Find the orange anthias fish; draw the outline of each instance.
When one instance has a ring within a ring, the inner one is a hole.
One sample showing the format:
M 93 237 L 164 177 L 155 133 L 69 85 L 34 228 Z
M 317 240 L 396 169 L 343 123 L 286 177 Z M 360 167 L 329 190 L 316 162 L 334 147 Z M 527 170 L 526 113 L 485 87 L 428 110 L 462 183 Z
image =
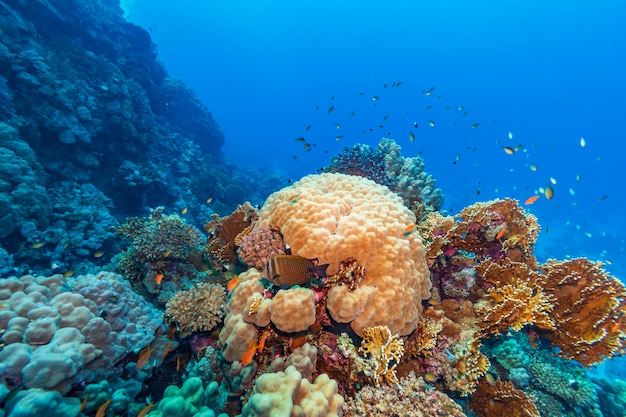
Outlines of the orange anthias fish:
M 152 401 L 151 403 L 145 406 L 140 412 L 137 416 L 138 417 L 145 417 L 147 414 L 155 404 Z
M 143 368 L 146 364 L 152 353 L 155 351 L 156 347 L 153 347 L 149 346 L 145 348 L 140 352 L 139 357 L 137 361 L 136 368 L 139 369 Z
M 173 342 L 168 342 L 164 350 L 163 354 L 163 358 L 165 358 L 169 352 L 170 347 L 172 343 Z
M 228 291 L 231 291 L 237 286 L 239 278 L 236 274 L 228 283 L 226 287 Z
M 526 205 L 530 205 L 534 203 L 536 200 L 540 198 L 540 196 L 538 195 L 534 195 L 525 200 L 524 204 Z
M 261 353 L 264 348 L 266 339 L 267 339 L 269 332 L 268 334 L 267 332 L 263 334 L 257 346 L 257 352 L 260 353 Z
M 99 407 L 95 416 L 98 417 L 103 417 L 105 414 L 107 408 L 111 402 L 111 399 L 109 399 L 105 402 Z
M 507 230 L 506 226 L 505 225 L 498 233 L 497 232 L 496 239 L 499 239 L 503 237 Z
M 163 273 L 158 273 L 155 278 L 155 281 L 157 285 L 160 285 L 162 280 L 164 276 Z
M 407 226 L 404 232 L 404 236 L 407 236 L 415 229 L 416 225 L 417 224 L 409 224 L 411 225 Z
M 258 345 L 253 342 L 251 342 L 249 349 L 245 352 L 241 360 L 241 363 L 243 367 L 245 367 L 251 363 L 258 347 Z
M 83 400 L 80 405 L 79 412 L 83 412 L 86 406 L 89 396 L 89 394 L 87 394 Z

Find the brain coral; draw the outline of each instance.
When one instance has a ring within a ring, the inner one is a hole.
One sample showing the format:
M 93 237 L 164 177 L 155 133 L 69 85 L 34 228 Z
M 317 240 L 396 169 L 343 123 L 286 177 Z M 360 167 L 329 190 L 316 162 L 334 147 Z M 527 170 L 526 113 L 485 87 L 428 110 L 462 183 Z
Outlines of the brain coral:
M 361 336 L 363 328 L 378 325 L 387 325 L 394 334 L 407 335 L 416 328 L 421 312 L 421 300 L 429 297 L 431 285 L 423 244 L 418 233 L 407 233 L 407 227 L 416 223 L 415 215 L 403 205 L 402 199 L 387 188 L 363 177 L 340 174 L 325 173 L 318 175 L 310 175 L 270 196 L 261 210 L 255 228 L 278 228 L 282 234 L 285 242 L 291 248 L 292 254 L 311 259 L 317 258 L 321 264 L 329 263 L 328 274 L 336 273 L 340 261 L 353 257 L 365 268 L 366 274 L 359 288 L 351 292 L 345 285 L 337 285 L 329 291 L 327 306 L 334 319 L 340 322 L 350 322 L 353 329 Z

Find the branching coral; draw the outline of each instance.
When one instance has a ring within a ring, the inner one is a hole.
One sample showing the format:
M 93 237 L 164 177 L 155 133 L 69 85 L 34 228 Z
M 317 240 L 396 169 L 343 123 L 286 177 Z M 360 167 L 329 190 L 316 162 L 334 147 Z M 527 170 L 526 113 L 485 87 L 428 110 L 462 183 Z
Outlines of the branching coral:
M 484 379 L 478 386 L 476 391 L 472 396 L 470 400 L 470 406 L 475 413 L 480 417 L 540 417 L 540 414 L 535 405 L 533 398 L 525 394 L 524 391 L 515 388 L 511 382 L 498 380 L 491 384 Z
M 215 269 L 220 270 L 224 267 L 230 268 L 236 264 L 238 260 L 235 240 L 240 233 L 253 224 L 257 218 L 258 214 L 257 210 L 248 202 L 238 206 L 237 210 L 225 217 L 221 218 L 215 213 L 211 220 L 205 224 L 204 229 L 209 235 L 204 248 L 204 252 Z
M 333 158 L 330 165 L 323 172 L 340 173 L 365 177 L 388 187 L 402 198 L 406 207 L 410 208 L 419 218 L 425 213 L 433 212 L 440 209 L 443 204 L 443 195 L 440 189 L 436 188 L 434 178 L 425 172 L 423 160 L 419 157 L 403 158 L 401 148 L 394 140 L 383 138 L 375 150 L 368 145 L 358 144 L 350 148 L 346 148 L 338 155 Z
M 172 276 L 182 272 L 192 266 L 201 268 L 194 259 L 194 253 L 197 252 L 203 238 L 199 230 L 188 224 L 176 214 L 168 215 L 163 215 L 163 206 L 153 209 L 149 218 L 130 218 L 116 229 L 117 233 L 131 239 L 132 243 L 128 250 L 121 255 L 119 262 L 119 269 L 132 280 L 141 280 L 147 276 L 151 276 L 153 281 L 155 276 L 160 273 L 164 275 L 166 282 Z
M 213 329 L 219 322 L 224 315 L 223 306 L 226 294 L 224 288 L 220 285 L 214 284 L 202 283 L 189 290 L 178 292 L 167 304 L 165 314 L 166 319 L 171 322 L 175 322 L 181 331 L 207 331 Z
M 530 269 L 525 263 L 515 262 L 508 259 L 503 259 L 499 263 L 485 261 L 475 267 L 478 274 L 485 282 L 492 286 L 488 289 L 484 299 L 474 306 L 481 318 L 480 326 L 486 334 L 506 333 L 511 328 L 517 331 L 528 325 L 535 325 L 546 330 L 556 330 L 550 314 L 553 308 L 555 299 L 541 287 L 540 275 L 535 271 Z
M 404 353 L 403 341 L 397 335 L 393 335 L 387 326 L 375 326 L 363 329 L 364 336 L 359 351 L 366 355 L 371 369 L 369 370 L 370 376 L 376 386 L 380 385 L 383 381 L 390 385 L 398 382 L 395 369 L 400 359 Z
M 517 200 L 507 199 L 501 200 L 495 200 L 483 203 L 477 203 L 464 209 L 455 217 L 458 221 L 435 214 L 429 215 L 426 219 L 426 225 L 421 227 L 422 235 L 427 234 L 431 235 L 426 242 L 430 244 L 428 250 L 428 259 L 434 259 L 443 254 L 451 257 L 456 251 L 463 251 L 474 254 L 479 261 L 488 256 L 495 260 L 504 256 L 514 261 L 527 263 L 532 266 L 535 262 L 532 251 L 540 228 L 534 215 L 527 213 L 519 206 Z

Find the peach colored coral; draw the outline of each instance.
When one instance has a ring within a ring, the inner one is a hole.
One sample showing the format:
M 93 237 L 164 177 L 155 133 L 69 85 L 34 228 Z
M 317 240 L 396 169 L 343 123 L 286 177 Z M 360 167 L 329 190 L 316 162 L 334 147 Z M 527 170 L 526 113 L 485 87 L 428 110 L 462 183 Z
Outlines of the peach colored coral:
M 431 286 L 429 273 L 420 236 L 414 232 L 407 233 L 407 228 L 416 222 L 414 214 L 404 206 L 401 198 L 385 187 L 363 177 L 326 173 L 318 175 L 310 175 L 270 196 L 261 210 L 255 228 L 278 228 L 293 254 L 312 259 L 318 257 L 320 264 L 329 263 L 328 275 L 335 273 L 341 261 L 351 257 L 365 267 L 366 274 L 359 288 L 351 292 L 343 285 L 334 286 L 329 292 L 328 308 L 334 319 L 341 322 L 350 322 L 353 329 L 361 336 L 363 328 L 378 325 L 387 325 L 394 334 L 406 335 L 415 329 L 421 314 L 421 300 L 428 298 Z
M 316 320 L 315 311 L 315 297 L 312 290 L 305 288 L 291 288 L 284 290 L 279 290 L 272 300 L 270 307 L 271 321 L 279 330 L 289 333 L 303 331 L 310 327 Z

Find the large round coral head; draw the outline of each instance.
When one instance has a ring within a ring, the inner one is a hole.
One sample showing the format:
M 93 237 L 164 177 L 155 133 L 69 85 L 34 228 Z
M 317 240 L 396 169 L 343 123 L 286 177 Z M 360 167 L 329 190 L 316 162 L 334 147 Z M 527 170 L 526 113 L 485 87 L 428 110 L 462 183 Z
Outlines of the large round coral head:
M 326 173 L 318 175 L 310 175 L 270 196 L 261 210 L 255 228 L 278 228 L 293 254 L 309 259 L 318 259 L 319 264 L 329 264 L 328 276 L 336 272 L 341 261 L 353 257 L 365 268 L 365 276 L 359 287 L 352 292 L 344 285 L 338 285 L 330 289 L 327 306 L 335 321 L 350 322 L 357 334 L 362 334 L 362 328 L 378 325 L 387 325 L 393 333 L 408 334 L 417 326 L 421 311 L 421 300 L 429 297 L 431 284 L 421 239 L 417 233 L 407 233 L 408 228 L 415 223 L 415 216 L 403 203 L 402 199 L 386 187 L 359 176 Z

